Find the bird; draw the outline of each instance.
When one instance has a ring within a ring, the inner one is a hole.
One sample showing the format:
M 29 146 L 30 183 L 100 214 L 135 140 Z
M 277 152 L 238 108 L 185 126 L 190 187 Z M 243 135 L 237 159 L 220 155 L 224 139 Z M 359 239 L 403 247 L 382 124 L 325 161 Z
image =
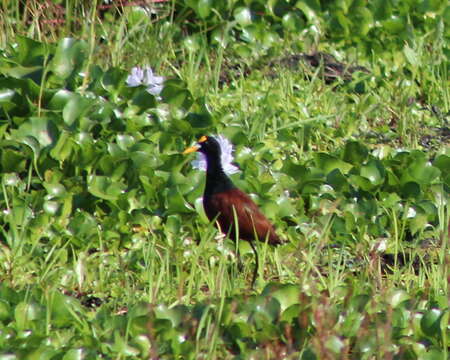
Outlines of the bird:
M 206 158 L 206 181 L 203 198 L 203 206 L 207 216 L 210 221 L 215 221 L 220 231 L 227 235 L 233 240 L 238 238 L 249 242 L 255 255 L 255 259 L 256 265 L 252 280 L 252 288 L 256 279 L 257 273 L 259 267 L 257 254 L 254 241 L 258 240 L 262 242 L 266 242 L 271 245 L 278 245 L 282 244 L 282 240 L 277 234 L 274 227 L 251 198 L 250 196 L 235 186 L 232 181 L 224 171 L 221 159 L 222 151 L 220 144 L 215 137 L 206 135 L 201 137 L 195 145 L 187 148 L 183 153 L 184 155 L 194 152 L 200 152 L 204 154 Z

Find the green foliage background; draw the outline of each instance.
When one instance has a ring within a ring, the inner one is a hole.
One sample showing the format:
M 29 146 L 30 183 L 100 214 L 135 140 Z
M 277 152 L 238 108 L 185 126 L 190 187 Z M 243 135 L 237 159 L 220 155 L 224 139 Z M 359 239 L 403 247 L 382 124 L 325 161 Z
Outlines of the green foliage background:
M 152 3 L 144 7 L 96 2 L 4 2 L 0 8 L 0 211 L 0 359 L 180 358 L 355 359 L 448 359 L 449 350 L 449 222 L 448 199 L 450 181 L 449 126 L 449 49 L 450 7 L 446 1 L 197 1 Z M 200 204 L 205 174 L 193 169 L 181 151 L 202 134 L 225 134 L 235 145 L 235 158 L 241 170 L 232 181 L 252 195 L 288 243 L 275 249 L 258 243 L 260 266 L 256 288 L 248 288 L 254 262 L 249 244 L 220 239 L 213 225 L 208 223 Z M 337 79 L 332 85 L 324 81 L 324 68 L 285 67 L 282 60 L 291 54 L 327 52 L 346 64 L 360 64 L 369 70 L 354 73 L 352 80 Z M 127 87 L 126 78 L 134 65 L 148 65 L 167 78 L 160 98 L 150 95 L 144 87 Z M 235 255 L 239 247 L 243 262 L 241 270 Z

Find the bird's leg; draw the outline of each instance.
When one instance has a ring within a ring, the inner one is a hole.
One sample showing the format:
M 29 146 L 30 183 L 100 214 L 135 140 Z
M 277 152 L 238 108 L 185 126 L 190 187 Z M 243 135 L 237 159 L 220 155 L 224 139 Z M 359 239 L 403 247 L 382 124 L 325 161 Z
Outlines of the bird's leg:
M 237 259 L 237 266 L 238 272 L 242 272 L 244 267 L 240 253 L 239 249 L 238 247 L 236 251 Z
M 239 272 L 242 272 L 244 266 L 243 265 L 239 249 L 239 222 L 237 213 L 235 208 L 233 204 L 232 208 L 233 212 L 234 227 L 230 227 L 228 235 L 235 241 L 237 260 L 237 267 Z
M 257 276 L 259 268 L 259 260 L 257 250 L 255 244 L 251 241 L 249 241 L 250 244 L 252 248 L 253 252 L 255 256 L 255 265 L 252 278 L 251 287 L 253 290 Z

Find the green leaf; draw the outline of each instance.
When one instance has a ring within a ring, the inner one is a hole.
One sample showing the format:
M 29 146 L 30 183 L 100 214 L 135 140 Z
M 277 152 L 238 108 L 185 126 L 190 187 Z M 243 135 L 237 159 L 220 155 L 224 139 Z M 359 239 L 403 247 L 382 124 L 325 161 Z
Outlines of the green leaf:
M 199 50 L 201 46 L 201 41 L 200 37 L 195 35 L 191 35 L 184 38 L 182 42 L 184 46 L 187 50 L 191 52 L 195 52 Z M 219 35 L 223 32 L 217 30 L 214 31 L 218 31 Z M 215 37 L 214 33 L 213 31 L 212 38 L 214 38 Z
M 41 66 L 34 66 L 28 67 L 18 66 L 14 66 L 16 67 L 6 68 L 0 68 L 0 72 L 13 78 L 20 79 L 25 78 L 23 79 L 30 77 L 32 80 L 34 77 L 34 83 L 38 83 L 42 74 L 42 71 L 43 67 Z
M 72 233 L 77 237 L 81 238 L 85 241 L 89 241 L 92 236 L 97 234 L 97 230 L 98 224 L 95 218 L 91 215 L 85 212 L 77 211 L 71 219 L 69 224 L 69 228 Z
M 358 331 L 359 330 L 364 319 L 364 315 L 358 312 L 352 311 L 347 311 L 346 315 L 344 316 L 344 320 L 342 326 L 342 335 L 346 336 L 347 337 L 352 337 L 357 335 Z
M 60 198 L 66 195 L 66 189 L 63 184 L 57 183 L 50 183 L 44 182 L 43 184 L 47 191 L 48 195 L 52 198 Z
M 78 95 L 72 92 L 65 89 L 59 89 L 53 96 L 50 101 L 48 105 L 49 109 L 54 110 L 63 110 L 68 101 L 75 97 L 78 97 Z
M 154 308 L 155 315 L 157 319 L 169 319 L 174 327 L 178 326 L 182 321 L 189 313 L 189 311 L 187 307 L 183 305 L 179 305 L 172 308 L 168 308 L 167 306 L 161 304 Z
M 213 125 L 212 117 L 211 114 L 207 113 L 189 113 L 186 118 L 192 128 L 197 129 L 202 129 L 207 128 Z
M 42 314 L 42 309 L 38 304 L 31 302 L 26 302 L 22 301 L 15 308 L 14 315 L 15 313 L 15 318 L 18 329 L 23 330 L 30 327 L 30 322 L 36 320 L 40 318 Z
M 384 182 L 385 174 L 385 170 L 383 165 L 381 161 L 377 160 L 370 160 L 367 164 L 361 167 L 360 171 L 360 175 L 365 178 L 369 180 L 373 185 L 379 185 L 383 183 Z
M 27 37 L 19 35 L 16 35 L 17 47 L 17 62 L 23 66 L 43 65 L 45 57 L 49 54 L 50 46 L 43 42 L 39 42 Z
M 165 206 L 169 214 L 184 213 L 192 213 L 194 209 L 192 207 L 184 198 L 177 187 L 175 186 L 168 189 L 165 198 Z
M 398 290 L 394 290 L 390 295 L 388 299 L 388 303 L 394 308 L 396 308 L 411 298 L 409 294 L 403 290 L 399 289 Z
M 237 7 L 234 11 L 234 15 L 235 19 L 240 25 L 244 27 L 250 25 L 252 22 L 252 13 L 250 9 L 246 7 Z
M 58 130 L 56 126 L 52 120 L 48 118 L 44 117 L 31 117 L 24 123 L 15 131 L 13 133 L 15 138 L 24 143 L 25 143 L 34 149 L 34 145 L 29 142 L 26 138 L 32 137 L 37 141 L 41 148 L 49 146 L 55 144 L 58 137 Z
M 0 299 L 0 322 L 4 322 L 12 317 L 11 308 L 10 304 L 5 300 L 4 299 Z
M 330 185 L 337 191 L 344 191 L 348 190 L 348 185 L 347 178 L 343 175 L 339 169 L 334 169 L 327 175 L 326 182 Z
M 308 3 L 308 1 L 297 1 L 296 5 L 295 6 L 302 11 L 306 18 L 307 18 L 308 22 L 313 23 L 316 21 L 317 16 L 314 10 L 315 9 L 317 9 L 317 7 L 311 6 Z M 320 4 L 318 4 L 318 7 L 320 7 Z M 310 0 L 309 3 L 311 2 Z
M 66 131 L 62 131 L 60 135 L 56 144 L 50 152 L 50 155 L 55 159 L 61 161 L 65 161 L 71 154 L 73 150 L 73 141 L 71 138 L 70 133 Z
M 176 108 L 182 107 L 187 110 L 192 106 L 193 100 L 191 93 L 188 90 L 185 83 L 180 80 L 175 79 L 165 80 L 163 91 L 162 89 L 161 95 L 162 99 L 169 104 Z
M 284 28 L 290 31 L 301 31 L 305 26 L 305 25 L 302 19 L 296 14 L 292 12 L 289 12 L 283 16 L 282 20 L 282 24 Z
M 283 284 L 283 285 L 275 283 L 269 283 L 264 289 L 261 294 L 263 296 L 268 296 L 270 295 L 277 299 L 281 307 L 281 311 L 285 310 L 289 307 L 295 304 L 298 304 L 300 300 L 300 296 L 301 292 L 299 286 L 288 284 Z
M 365 6 L 359 6 L 353 10 L 352 17 L 352 21 L 357 25 L 352 27 L 356 33 L 361 36 L 367 35 L 373 25 L 373 19 L 372 12 Z
M 443 313 L 441 317 L 440 324 L 440 329 L 442 334 L 449 331 L 450 317 L 450 310 L 447 308 Z
M 403 52 L 408 62 L 414 67 L 420 66 L 419 65 L 419 58 L 416 52 L 407 44 L 406 43 L 403 49 Z
M 437 156 L 433 162 L 433 166 L 439 169 L 444 176 L 449 174 L 450 172 L 450 157 L 446 155 L 442 154 L 438 156 Z
M 3 178 L 2 180 L 4 185 L 7 186 L 16 186 L 20 183 L 20 179 L 16 173 L 5 173 L 3 174 Z
M 121 183 L 117 181 L 113 181 L 110 177 L 102 176 L 90 175 L 87 180 L 88 186 L 88 191 L 93 195 L 99 198 L 107 200 L 117 200 L 120 195 L 125 191 L 125 186 Z
M 141 87 L 140 87 L 133 96 L 132 99 L 131 103 L 139 108 L 140 113 L 149 109 L 157 107 L 156 106 L 156 98 L 145 89 Z
M 50 65 L 50 69 L 59 77 L 63 79 L 67 79 L 75 70 L 79 70 L 86 59 L 86 55 L 88 50 L 88 45 L 84 41 L 71 38 L 64 38 L 59 41 L 55 54 L 55 55 Z
M 141 169 L 148 169 L 153 168 L 160 164 L 161 161 L 159 157 L 154 155 L 157 154 L 157 149 L 154 144 L 152 144 L 146 141 L 141 141 L 134 144 L 128 149 L 130 157 L 137 168 Z
M 52 321 L 56 326 L 70 326 L 71 322 L 76 321 L 76 314 L 82 312 L 81 304 L 78 300 L 73 297 L 68 296 L 61 294 L 58 290 L 52 293 L 50 305 Z
M 47 214 L 52 215 L 56 215 L 59 209 L 59 203 L 55 201 L 45 201 L 43 205 L 43 209 Z
M 198 0 L 197 3 L 197 13 L 199 14 L 200 18 L 204 19 L 208 17 L 210 15 L 212 6 L 212 0 Z
M 439 169 L 433 166 L 427 161 L 414 161 L 408 168 L 408 173 L 412 178 L 420 184 L 425 185 L 430 185 L 434 180 L 438 178 L 441 173 Z
M 115 94 L 119 93 L 123 89 L 129 95 L 128 91 L 132 92 L 132 89 L 126 86 L 126 81 L 127 73 L 124 71 L 117 68 L 109 68 L 103 75 L 101 79 L 101 84 L 105 90 L 110 93 Z
M 279 197 L 278 197 L 276 201 L 277 205 L 277 216 L 282 218 L 285 217 L 295 216 L 297 214 L 297 210 L 288 196 L 283 195 Z
M 282 313 L 280 317 L 280 321 L 292 322 L 294 320 L 298 319 L 301 311 L 301 306 L 298 304 L 294 304 L 289 307 L 285 309 Z
M 128 151 L 130 147 L 136 143 L 136 139 L 131 135 L 123 134 L 117 134 L 116 140 L 118 145 L 120 149 L 124 151 Z M 110 151 L 111 155 L 114 155 L 111 153 Z
M 92 101 L 81 96 L 77 95 L 71 97 L 64 107 L 63 110 L 63 117 L 64 121 L 68 126 L 72 126 L 76 120 L 80 119 L 83 115 L 87 113 L 92 103 Z
M 398 34 L 406 29 L 406 23 L 404 18 L 394 15 L 393 14 L 390 18 L 382 22 L 383 28 L 387 30 L 389 33 L 394 34 Z
M 11 149 L 5 149 L 0 152 L 0 164 L 3 172 L 7 173 L 10 172 L 15 172 L 19 173 L 25 170 L 27 158 L 21 152 Z
M 66 352 L 63 357 L 62 360 L 84 360 L 86 357 L 86 350 L 83 348 L 78 348 L 76 349 L 71 349 Z
M 344 147 L 343 160 L 354 165 L 359 165 L 361 164 L 367 159 L 369 151 L 368 151 L 367 147 L 356 141 L 348 141 Z
M 392 5 L 391 1 L 381 0 L 375 0 L 373 1 L 372 2 L 373 11 L 375 19 L 375 20 L 379 20 L 378 21 L 387 19 L 388 17 L 392 15 Z
M 439 338 L 440 334 L 441 334 L 440 329 L 440 321 L 443 314 L 440 309 L 435 308 L 425 312 L 420 322 L 422 331 L 428 336 L 433 337 Z
M 4 104 L 10 103 L 16 93 L 14 90 L 10 89 L 0 89 L 0 105 L 1 103 L 3 107 Z
M 286 2 L 288 1 L 284 0 L 275 0 L 275 1 L 272 6 L 272 12 L 275 16 L 279 17 L 283 17 L 291 8 L 291 5 Z
M 421 193 L 420 185 L 418 183 L 414 182 L 408 182 L 406 183 L 401 185 L 401 192 L 403 197 L 410 198 L 418 198 Z
M 341 160 L 335 157 L 325 153 L 317 153 L 313 156 L 317 167 L 323 170 L 325 174 L 331 173 L 330 172 L 335 169 L 339 169 L 345 175 L 352 167 L 352 165 Z

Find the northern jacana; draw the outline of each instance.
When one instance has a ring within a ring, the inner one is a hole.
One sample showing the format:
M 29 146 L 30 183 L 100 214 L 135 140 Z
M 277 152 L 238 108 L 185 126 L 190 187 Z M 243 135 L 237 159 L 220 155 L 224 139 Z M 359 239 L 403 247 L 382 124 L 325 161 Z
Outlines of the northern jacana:
M 222 232 L 233 240 L 238 236 L 241 239 L 249 242 L 255 254 L 256 262 L 255 270 L 253 274 L 252 285 L 254 284 L 259 266 L 257 253 L 254 243 L 254 239 L 274 245 L 282 244 L 281 239 L 277 235 L 273 226 L 250 197 L 250 196 L 236 187 L 225 172 L 222 165 L 221 156 L 222 151 L 219 142 L 213 136 L 202 136 L 199 140 L 197 144 L 186 149 L 182 154 L 186 154 L 198 151 L 204 154 L 206 158 L 206 182 L 203 199 L 203 204 L 205 212 L 210 221 L 215 220 Z

